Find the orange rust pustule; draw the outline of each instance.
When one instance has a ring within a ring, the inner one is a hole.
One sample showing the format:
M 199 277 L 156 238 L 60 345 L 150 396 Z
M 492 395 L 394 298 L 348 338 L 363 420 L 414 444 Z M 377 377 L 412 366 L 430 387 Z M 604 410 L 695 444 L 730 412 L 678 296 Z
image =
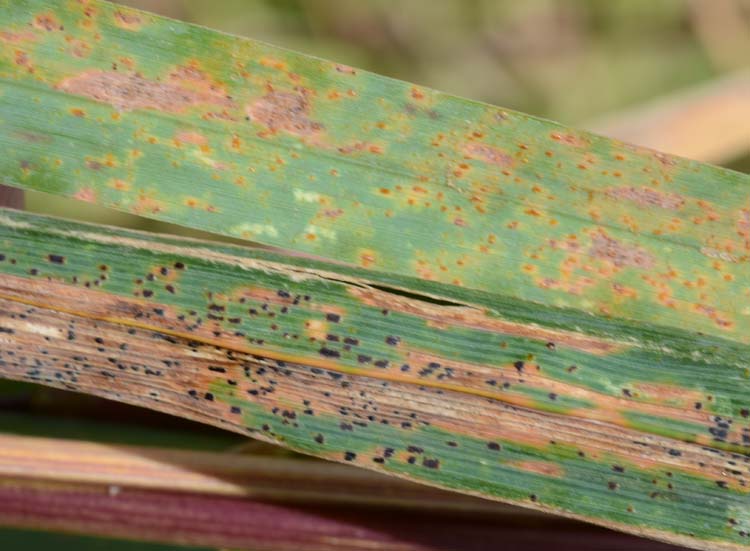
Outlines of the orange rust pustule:
M 180 113 L 191 107 L 202 105 L 213 105 L 230 106 L 232 102 L 219 92 L 206 92 L 187 89 L 177 84 L 161 82 L 147 79 L 137 73 L 127 73 L 111 71 L 91 70 L 66 78 L 57 85 L 57 89 L 67 93 L 87 97 L 102 103 L 106 103 L 122 111 L 149 109 L 173 113 Z
M 629 267 L 644 269 L 649 269 L 655 266 L 656 261 L 654 256 L 640 246 L 624 243 L 601 232 L 596 234 L 592 238 L 592 243 L 589 253 L 592 257 L 603 259 L 608 261 L 618 268 Z
M 669 210 L 678 210 L 685 204 L 685 200 L 681 195 L 673 193 L 665 193 L 645 187 L 638 188 L 631 186 L 611 188 L 605 192 L 609 198 L 627 200 L 644 207 L 654 206 Z
M 434 323 L 436 327 L 458 326 L 504 334 L 509 336 L 525 338 L 554 343 L 558 346 L 580 350 L 592 354 L 603 355 L 617 352 L 623 349 L 624 345 L 568 331 L 556 330 L 513 322 L 489 317 L 484 312 L 477 309 L 453 307 L 436 307 L 424 302 L 373 289 L 365 289 L 352 287 L 347 291 L 368 306 L 413 315 Z
M 469 158 L 491 164 L 507 168 L 514 165 L 514 158 L 506 152 L 498 148 L 486 144 L 473 142 L 465 145 L 462 152 Z
M 322 131 L 324 125 L 309 118 L 310 110 L 310 103 L 307 92 L 303 89 L 296 89 L 292 91 L 281 91 L 271 90 L 265 95 L 246 107 L 246 112 L 250 119 L 266 127 L 272 134 L 282 131 L 301 136 L 311 136 Z

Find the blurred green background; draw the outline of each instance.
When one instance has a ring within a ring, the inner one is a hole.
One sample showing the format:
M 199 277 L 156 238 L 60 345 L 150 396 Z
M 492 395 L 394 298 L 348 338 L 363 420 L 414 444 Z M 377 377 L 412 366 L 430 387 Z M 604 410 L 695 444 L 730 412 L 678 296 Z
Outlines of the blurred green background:
M 125 0 L 121 3 L 279 45 L 456 94 L 589 129 L 596 121 L 661 96 L 680 96 L 683 90 L 750 70 L 750 0 L 364 0 Z M 223 450 L 243 440 L 238 436 L 154 413 L 30 385 L 0 381 L 0 431 L 106 441 Z M 37 193 L 27 193 L 28 210 L 150 230 L 196 234 L 172 226 Z M 42 535 L 0 529 L 0 549 L 47 549 L 55 544 L 59 549 L 170 549 L 162 547 Z M 750 139 L 745 150 L 721 160 L 724 165 L 750 172 Z M 747 127 L 750 121 L 739 115 L 736 122 Z

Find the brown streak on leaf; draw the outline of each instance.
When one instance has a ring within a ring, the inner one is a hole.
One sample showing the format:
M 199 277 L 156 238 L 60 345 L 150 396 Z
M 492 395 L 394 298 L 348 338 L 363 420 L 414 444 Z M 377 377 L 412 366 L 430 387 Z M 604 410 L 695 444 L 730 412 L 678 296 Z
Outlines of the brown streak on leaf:
M 119 27 L 129 30 L 135 31 L 140 29 L 142 21 L 140 16 L 137 13 L 120 10 L 116 10 L 114 14 L 115 23 Z
M 500 149 L 486 144 L 473 142 L 465 145 L 463 151 L 467 157 L 487 163 L 507 168 L 514 166 L 514 160 L 512 156 Z
M 627 186 L 623 187 L 611 188 L 605 192 L 607 196 L 618 200 L 623 199 L 628 200 L 645 207 L 652 206 L 670 210 L 675 210 L 679 209 L 685 204 L 685 200 L 682 196 L 672 193 L 665 193 L 645 187 L 637 188 L 633 186 Z
M 22 42 L 28 42 L 36 40 L 36 35 L 32 32 L 28 31 L 24 31 L 18 32 L 5 30 L 0 32 L 0 41 L 14 44 Z
M 545 461 L 519 461 L 506 463 L 510 467 L 533 473 L 540 474 L 544 476 L 555 478 L 562 478 L 565 474 L 564 468 L 554 463 Z
M 113 71 L 89 70 L 77 75 L 66 78 L 57 85 L 57 89 L 67 93 L 87 97 L 102 103 L 106 103 L 122 111 L 149 109 L 173 113 L 180 113 L 191 107 L 203 105 L 215 105 L 228 106 L 232 102 L 219 92 L 195 91 L 173 83 L 166 83 L 147 79 L 137 73 L 122 73 Z
M 589 251 L 590 255 L 596 258 L 607 260 L 617 267 L 631 267 L 641 269 L 649 269 L 653 268 L 656 262 L 655 258 L 649 252 L 637 245 L 626 244 L 601 232 L 594 235 L 592 239 L 592 245 Z
M 310 104 L 307 91 L 303 89 L 296 89 L 292 91 L 281 91 L 271 90 L 265 95 L 246 107 L 246 113 L 253 120 L 264 126 L 273 134 L 283 131 L 300 136 L 310 136 L 322 132 L 323 125 L 309 118 L 310 110 Z

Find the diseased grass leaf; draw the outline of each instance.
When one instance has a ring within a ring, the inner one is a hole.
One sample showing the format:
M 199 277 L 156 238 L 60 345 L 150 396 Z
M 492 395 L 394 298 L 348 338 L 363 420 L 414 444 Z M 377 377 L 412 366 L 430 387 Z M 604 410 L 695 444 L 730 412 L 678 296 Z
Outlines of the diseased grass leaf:
M 630 318 L 750 342 L 750 317 L 732 297 L 747 296 L 747 254 L 750 249 L 750 210 L 747 176 L 563 128 L 553 123 L 240 38 L 98 1 L 3 0 L 0 109 L 2 113 L 0 170 L 9 184 L 57 193 L 196 228 L 311 253 L 381 271 L 409 275 L 557 306 L 570 306 L 600 315 Z
M 284 256 L 273 253 L 73 223 L 5 210 L 0 218 L 0 287 L 1 367 L 5 376 L 81 391 L 157 409 L 248 434 L 304 452 L 459 491 L 550 510 L 623 530 L 699 547 L 744 548 L 748 457 L 717 448 L 739 446 L 744 432 L 741 412 L 733 421 L 710 410 L 718 404 L 744 400 L 741 371 L 689 359 L 674 340 L 675 350 L 650 348 L 648 340 L 619 342 L 588 332 L 545 327 L 501 316 L 497 297 L 437 284 L 426 294 L 419 280 Z M 695 410 L 693 400 L 704 392 L 703 384 L 711 386 L 705 409 Z M 629 377 L 629 395 L 622 395 L 619 377 Z
M 747 382 L 750 347 L 750 190 L 746 176 L 560 127 L 548 122 L 251 41 L 96 1 L 0 0 L 0 174 L 10 185 L 60 194 L 199 229 L 328 257 L 332 262 L 58 221 L 6 210 L 0 219 L 0 364 L 5 375 L 136 403 L 246 433 L 309 453 L 468 493 L 545 509 L 640 534 L 702 548 L 746 549 L 750 530 L 747 485 L 750 405 Z

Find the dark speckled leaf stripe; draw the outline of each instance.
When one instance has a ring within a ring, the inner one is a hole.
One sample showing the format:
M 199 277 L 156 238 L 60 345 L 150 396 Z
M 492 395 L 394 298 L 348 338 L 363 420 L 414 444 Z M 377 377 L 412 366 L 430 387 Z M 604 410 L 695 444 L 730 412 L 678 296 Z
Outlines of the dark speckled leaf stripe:
M 716 337 L 693 343 L 678 332 L 644 327 L 641 341 L 636 328 L 610 321 L 579 328 L 566 322 L 575 312 L 504 301 L 496 296 L 419 280 L 262 251 L 69 222 L 5 209 L 0 211 L 0 368 L 4 376 L 95 394 L 170 412 L 282 444 L 296 450 L 459 491 L 548 510 L 635 533 L 705 549 L 748 549 L 750 457 L 718 448 L 744 449 L 750 429 L 745 418 L 744 372 L 729 359 L 744 352 L 737 343 L 707 361 L 711 348 L 725 344 Z M 546 324 L 531 324 L 521 316 L 538 316 Z

